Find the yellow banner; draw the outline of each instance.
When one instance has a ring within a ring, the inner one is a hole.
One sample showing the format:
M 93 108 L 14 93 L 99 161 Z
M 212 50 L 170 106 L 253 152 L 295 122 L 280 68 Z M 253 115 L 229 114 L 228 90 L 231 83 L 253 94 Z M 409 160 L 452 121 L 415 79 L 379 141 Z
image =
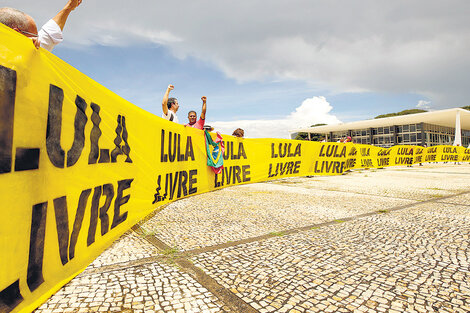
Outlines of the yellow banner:
M 0 177 L 2 206 L 0 212 L 0 312 L 30 312 L 82 270 L 117 238 L 145 216 L 163 204 L 182 198 L 229 186 L 294 176 L 317 175 L 339 175 L 350 169 L 406 165 L 423 162 L 470 161 L 470 151 L 461 147 L 442 146 L 426 148 L 406 146 L 397 146 L 389 149 L 350 143 L 327 143 L 274 139 L 242 139 L 224 135 L 224 170 L 216 176 L 207 165 L 204 132 L 170 122 L 144 111 L 118 96 L 48 52 L 35 49 L 30 40 L 0 24 Z

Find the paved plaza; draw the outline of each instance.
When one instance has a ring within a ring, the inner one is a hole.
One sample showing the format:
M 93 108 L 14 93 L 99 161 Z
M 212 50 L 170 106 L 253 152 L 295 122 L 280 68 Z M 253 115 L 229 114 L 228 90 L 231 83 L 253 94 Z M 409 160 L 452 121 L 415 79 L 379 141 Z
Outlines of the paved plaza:
M 423 166 L 403 167 L 354 171 L 341 176 L 288 178 L 269 182 L 232 187 L 176 201 L 150 216 L 119 239 L 86 269 L 37 309 L 36 313 L 68 312 L 380 312 L 470 312 L 470 165 L 428 164 Z

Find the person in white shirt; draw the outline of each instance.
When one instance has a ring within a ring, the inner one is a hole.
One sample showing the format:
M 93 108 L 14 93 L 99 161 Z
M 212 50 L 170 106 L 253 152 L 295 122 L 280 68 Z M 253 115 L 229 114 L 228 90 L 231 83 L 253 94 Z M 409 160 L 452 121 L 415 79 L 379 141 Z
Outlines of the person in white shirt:
M 13 29 L 21 33 L 32 40 L 36 48 L 41 47 L 51 52 L 53 48 L 63 40 L 63 36 L 62 32 L 69 15 L 73 10 L 81 4 L 82 0 L 68 0 L 68 1 L 64 8 L 53 18 L 44 25 L 38 33 L 36 24 L 33 18 L 27 14 L 16 9 L 5 7 L 0 9 L 0 22 Z
M 164 95 L 162 102 L 162 112 L 163 110 L 162 118 L 164 118 L 170 121 L 177 123 L 179 122 L 176 113 L 179 108 L 179 106 L 178 102 L 176 98 L 169 98 L 169 95 L 170 91 L 174 89 L 174 85 L 169 85 Z

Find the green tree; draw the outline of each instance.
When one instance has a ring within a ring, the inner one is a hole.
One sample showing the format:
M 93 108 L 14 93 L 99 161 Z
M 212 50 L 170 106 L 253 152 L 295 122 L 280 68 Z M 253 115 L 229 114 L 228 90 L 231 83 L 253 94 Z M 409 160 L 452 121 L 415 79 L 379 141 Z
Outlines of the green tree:
M 310 133 L 311 142 L 312 141 L 319 141 L 323 139 L 325 137 L 324 134 L 316 133 Z M 296 140 L 308 140 L 308 133 L 302 132 L 300 133 L 298 133 L 295 139 Z M 312 127 L 327 125 L 328 124 L 322 123 L 318 123 L 320 124 L 316 124 L 309 126 Z
M 427 112 L 428 112 L 427 110 L 417 109 L 408 109 L 410 110 L 405 110 L 395 113 L 391 113 L 379 115 L 374 118 L 376 119 L 389 117 L 398 116 L 412 114 Z

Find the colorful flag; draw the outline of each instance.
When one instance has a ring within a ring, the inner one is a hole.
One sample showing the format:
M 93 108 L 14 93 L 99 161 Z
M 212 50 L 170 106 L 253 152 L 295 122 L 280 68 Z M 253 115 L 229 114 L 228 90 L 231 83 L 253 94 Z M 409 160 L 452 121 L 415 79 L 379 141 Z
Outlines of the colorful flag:
M 213 171 L 217 174 L 221 173 L 223 168 L 223 164 L 224 158 L 223 160 L 224 146 L 223 139 L 220 133 L 218 131 L 215 141 L 213 141 L 208 131 L 205 129 L 205 140 L 207 156 L 207 165 L 211 167 Z

